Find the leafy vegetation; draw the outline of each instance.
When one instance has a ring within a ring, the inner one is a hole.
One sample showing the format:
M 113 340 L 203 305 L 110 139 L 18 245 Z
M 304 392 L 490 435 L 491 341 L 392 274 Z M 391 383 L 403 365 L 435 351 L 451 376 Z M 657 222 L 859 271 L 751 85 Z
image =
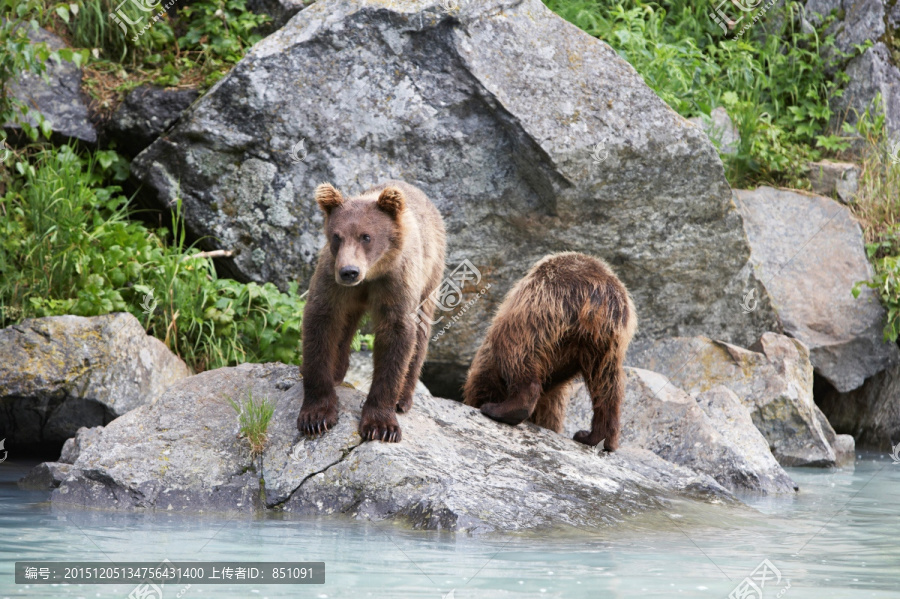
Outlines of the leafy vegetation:
M 125 178 L 127 163 L 112 151 L 100 151 L 84 159 L 67 145 L 57 150 L 44 148 L 15 162 L 16 176 L 0 202 L 0 306 L 0 328 L 25 318 L 69 314 L 89 316 L 127 310 L 196 371 L 249 361 L 301 362 L 299 349 L 303 300 L 298 297 L 296 283 L 284 294 L 271 284 L 242 283 L 217 277 L 212 260 L 187 243 L 179 204 L 176 209 L 174 230 L 148 230 L 145 225 L 130 219 L 129 205 L 119 186 L 107 181 Z
M 636 1 L 610 0 L 544 0 L 548 7 L 587 32 L 607 42 L 641 74 L 647 84 L 684 117 L 707 115 L 717 106 L 725 106 L 741 134 L 741 145 L 736 156 L 723 156 L 729 180 L 734 187 L 747 187 L 759 182 L 803 186 L 807 161 L 821 159 L 823 153 L 847 148 L 846 141 L 828 131 L 830 117 L 829 99 L 840 94 L 847 75 L 839 71 L 832 75 L 826 65 L 843 55 L 823 33 L 831 19 L 826 20 L 816 32 L 805 33 L 799 30 L 800 3 L 794 1 L 768 11 L 769 32 L 761 20 L 742 38 L 727 37 L 708 15 L 714 5 L 683 0 Z
M 853 133 L 862 139 L 863 147 L 859 158 L 861 169 L 859 189 L 853 208 L 862 223 L 867 240 L 867 254 L 875 269 L 875 275 L 871 280 L 858 283 L 854 290 L 854 295 L 858 296 L 861 286 L 865 285 L 876 291 L 887 311 L 884 335 L 886 340 L 895 341 L 900 337 L 900 141 L 892 142 L 886 134 L 884 114 L 867 110 L 859 119 L 855 127 L 845 127 L 848 133 Z M 880 105 L 880 99 L 876 99 L 875 104 Z

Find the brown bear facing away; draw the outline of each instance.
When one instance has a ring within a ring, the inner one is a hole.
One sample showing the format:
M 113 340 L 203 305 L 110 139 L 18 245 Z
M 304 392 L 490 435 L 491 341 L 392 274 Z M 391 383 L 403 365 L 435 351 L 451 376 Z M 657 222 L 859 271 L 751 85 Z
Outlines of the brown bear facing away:
M 369 394 L 363 406 L 359 431 L 364 440 L 401 441 L 401 431 L 395 412 L 406 412 L 411 408 L 414 389 L 426 354 L 434 303 L 426 302 L 420 309 L 428 319 L 417 325 L 413 318 L 420 305 L 439 284 L 443 274 L 446 233 L 440 213 L 420 189 L 400 181 L 390 181 L 370 188 L 358 197 L 346 198 L 328 183 L 316 188 L 316 201 L 325 214 L 325 231 L 328 244 L 320 252 L 304 310 L 302 338 L 304 399 L 297 422 L 298 429 L 308 435 L 320 434 L 334 426 L 338 419 L 338 400 L 335 389 L 343 380 L 349 365 L 350 345 L 361 317 L 368 309 L 374 325 L 374 372 Z
M 636 330 L 637 322 L 634 306 L 625 287 L 604 261 L 580 253 L 566 252 L 544 257 L 509 291 L 492 322 L 469 370 L 464 389 L 465 404 L 481 408 L 485 415 L 497 421 L 515 425 L 529 418 L 539 425 L 557 432 L 562 432 L 570 393 L 570 381 L 580 373 L 583 377 L 594 404 L 591 431 L 579 431 L 573 439 L 593 447 L 603 440 L 608 451 L 617 450 L 625 380 L 623 364 L 628 345 Z

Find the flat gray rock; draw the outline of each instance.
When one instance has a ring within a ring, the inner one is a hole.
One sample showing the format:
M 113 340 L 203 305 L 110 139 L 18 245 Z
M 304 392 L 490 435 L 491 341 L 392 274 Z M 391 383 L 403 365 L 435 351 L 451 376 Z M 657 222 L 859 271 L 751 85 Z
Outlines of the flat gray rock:
M 853 297 L 852 290 L 856 282 L 870 279 L 874 273 L 866 257 L 861 229 L 847 207 L 829 198 L 798 192 L 761 187 L 753 191 L 737 190 L 735 194 L 751 247 L 751 260 L 762 284 L 762 293 L 770 298 L 785 333 L 803 342 L 809 349 L 811 361 L 816 371 L 841 393 L 860 387 L 867 378 L 897 363 L 900 357 L 896 344 L 885 342 L 883 336 L 885 313 L 875 292 L 864 286 L 858 298 Z
M 632 364 L 664 375 L 677 387 L 693 395 L 709 391 L 720 385 L 733 391 L 750 412 L 753 422 L 769 444 L 773 455 L 782 466 L 835 466 L 839 461 L 830 441 L 836 435 L 813 401 L 813 369 L 809 359 L 809 351 L 802 342 L 775 333 L 767 333 L 749 350 L 703 337 L 662 339 L 656 342 L 643 352 L 629 358 Z
M 773 457 L 766 440 L 754 425 L 750 412 L 735 394 L 725 387 L 717 386 L 693 399 L 662 375 L 638 368 L 626 368 L 627 377 L 625 401 L 622 408 L 621 446 L 650 450 L 666 460 L 711 477 L 733 492 L 768 494 L 793 493 L 796 485 Z M 574 387 L 565 425 L 565 435 L 570 438 L 579 430 L 589 429 L 592 415 L 592 403 L 583 383 L 579 381 Z
M 137 407 L 152 402 L 171 384 L 190 375 L 188 367 L 159 340 L 147 334 L 136 318 L 127 312 L 95 317 L 61 316 L 26 320 L 17 325 L 0 330 L 0 438 L 7 438 L 8 448 L 15 447 L 17 451 L 47 451 L 61 446 L 81 428 L 103 425 Z
M 448 274 L 467 259 L 480 276 L 462 287 L 462 301 L 442 313 L 438 330 L 460 315 L 444 335 L 431 343 L 423 380 L 434 394 L 456 397 L 493 312 L 512 285 L 540 258 L 554 251 L 580 251 L 606 259 L 629 288 L 638 308 L 640 340 L 675 334 L 704 334 L 745 344 L 778 325 L 767 303 L 741 320 L 733 314 L 741 296 L 756 283 L 748 263 L 749 249 L 717 152 L 703 132 L 672 111 L 610 47 L 553 14 L 538 0 L 492 0 L 452 3 L 436 0 L 319 0 L 250 50 L 239 64 L 183 115 L 177 126 L 136 158 L 132 171 L 159 203 L 167 205 L 180 193 L 188 226 L 210 244 L 237 252 L 222 264 L 241 278 L 285 286 L 292 279 L 307 285 L 323 238 L 322 216 L 313 199 L 314 186 L 326 180 L 350 194 L 391 177 L 422 187 L 443 214 L 448 233 Z
M 411 413 L 399 416 L 404 435 L 401 444 L 361 443 L 357 428 L 363 393 L 344 387 L 337 388 L 342 407 L 337 427 L 315 440 L 300 437 L 295 422 L 303 398 L 296 367 L 272 363 L 214 370 L 178 382 L 157 401 L 125 414 L 82 443 L 77 459 L 51 497 L 53 505 L 132 510 L 218 511 L 276 509 L 296 514 L 345 515 L 360 519 L 397 520 L 419 528 L 480 532 L 569 526 L 598 527 L 616 523 L 634 514 L 659 509 L 677 497 L 716 502 L 734 502 L 732 495 L 712 479 L 665 461 L 645 450 L 626 449 L 607 456 L 534 425 L 511 427 L 487 419 L 475 409 L 450 400 L 418 395 Z M 238 438 L 238 417 L 226 398 L 241 399 L 251 392 L 255 399 L 266 398 L 277 405 L 268 430 L 268 445 L 260 461 L 251 458 L 244 441 Z

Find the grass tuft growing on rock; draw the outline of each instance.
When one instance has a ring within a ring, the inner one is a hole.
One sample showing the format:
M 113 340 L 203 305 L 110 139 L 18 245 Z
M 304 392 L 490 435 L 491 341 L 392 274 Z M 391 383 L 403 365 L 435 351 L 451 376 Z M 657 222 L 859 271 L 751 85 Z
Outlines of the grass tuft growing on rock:
M 228 398 L 230 403 L 238 415 L 240 437 L 246 440 L 249 445 L 252 459 L 260 457 L 265 449 L 268 440 L 267 429 L 275 408 L 274 404 L 265 397 L 258 401 L 253 398 L 252 391 L 248 391 L 245 399 L 240 404 L 232 398 Z

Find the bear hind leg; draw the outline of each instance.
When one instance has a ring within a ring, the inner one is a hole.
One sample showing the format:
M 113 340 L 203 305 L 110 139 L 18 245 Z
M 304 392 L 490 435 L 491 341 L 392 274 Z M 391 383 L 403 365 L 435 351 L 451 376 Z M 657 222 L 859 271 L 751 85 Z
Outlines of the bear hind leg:
M 544 391 L 538 401 L 531 419 L 537 425 L 559 433 L 563 431 L 567 406 L 571 392 L 571 384 L 567 381 L 555 385 Z
M 593 447 L 603 441 L 605 450 L 612 452 L 618 448 L 620 423 L 620 413 L 625 394 L 624 355 L 620 355 L 613 347 L 597 364 L 586 365 L 583 376 L 593 404 L 593 416 L 590 431 L 584 430 L 578 432 L 573 436 L 574 440 Z

